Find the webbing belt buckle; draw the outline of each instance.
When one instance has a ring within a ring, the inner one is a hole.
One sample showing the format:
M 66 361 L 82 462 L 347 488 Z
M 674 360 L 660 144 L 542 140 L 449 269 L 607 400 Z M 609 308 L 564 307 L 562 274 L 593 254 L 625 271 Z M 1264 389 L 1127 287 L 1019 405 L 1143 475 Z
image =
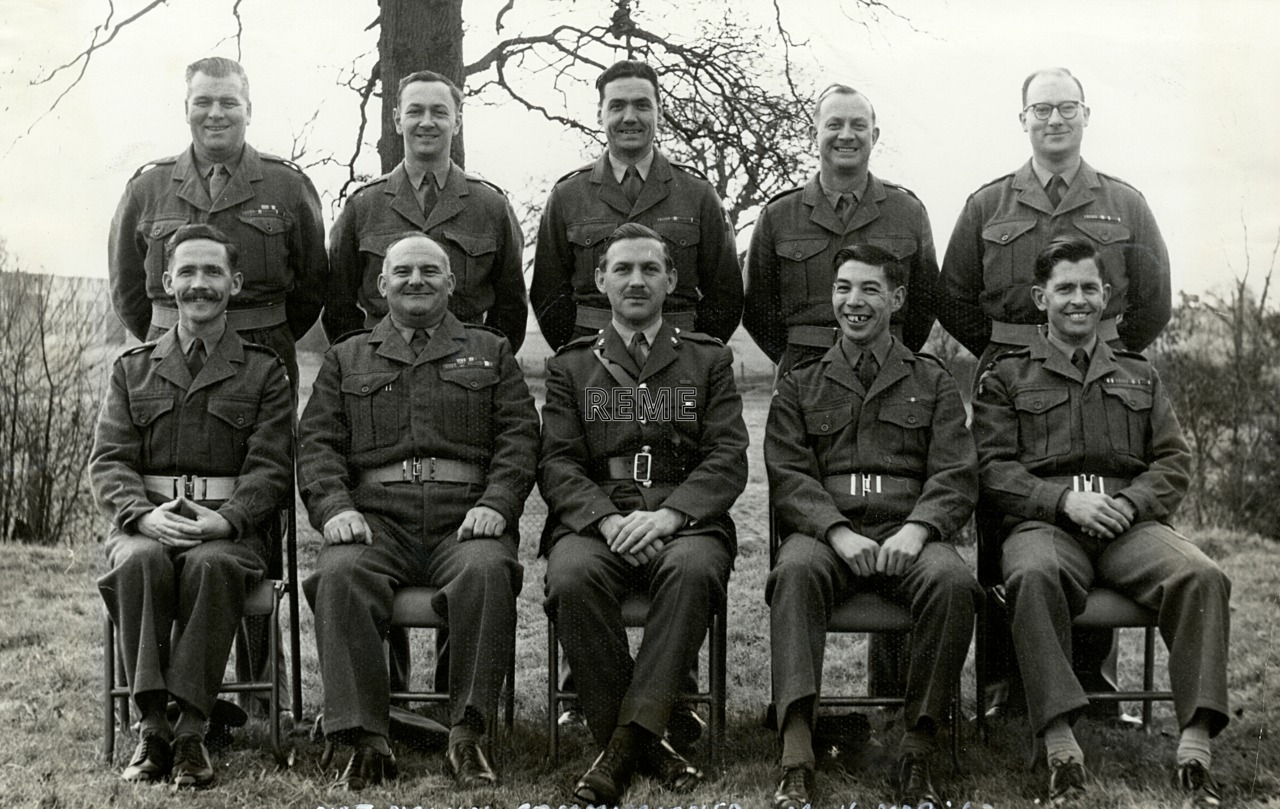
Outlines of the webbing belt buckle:
M 877 474 L 860 474 L 854 473 L 850 475 L 850 494 L 854 496 L 865 496 L 870 493 L 880 494 L 882 491 L 882 485 L 881 476 Z
M 402 461 L 402 480 L 417 483 L 423 482 L 423 459 L 415 457 L 408 460 Z M 428 458 L 427 480 L 434 480 L 435 467 L 434 458 Z
M 184 474 L 179 476 L 175 480 L 175 497 L 180 495 L 189 500 L 205 499 L 195 497 L 195 484 L 198 477 Z
M 1105 480 L 1103 476 L 1099 475 L 1095 475 L 1077 474 L 1072 477 L 1074 492 L 1093 492 L 1102 494 L 1106 494 L 1105 489 Z
M 632 479 L 637 482 L 646 487 L 652 487 L 651 476 L 652 458 L 650 446 L 643 446 L 641 452 L 635 454 L 633 458 Z

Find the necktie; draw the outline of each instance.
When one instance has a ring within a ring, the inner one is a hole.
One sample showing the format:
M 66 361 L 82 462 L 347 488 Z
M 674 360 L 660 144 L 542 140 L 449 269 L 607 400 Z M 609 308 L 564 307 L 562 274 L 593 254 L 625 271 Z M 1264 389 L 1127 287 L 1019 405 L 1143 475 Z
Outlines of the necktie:
M 429 172 L 423 178 L 421 189 L 422 189 L 423 209 L 424 217 L 429 217 L 435 206 L 438 200 L 438 193 L 434 175 Z
M 643 369 L 649 353 L 647 339 L 643 332 L 636 332 L 630 342 L 628 350 L 635 362 L 638 368 Z
M 1082 377 L 1086 377 L 1089 365 L 1089 357 L 1083 349 L 1076 349 L 1072 355 L 1071 361 L 1073 365 L 1080 373 Z
M 853 200 L 851 194 L 839 193 L 835 207 L 835 213 L 842 223 L 847 224 L 853 208 Z
M 429 336 L 425 329 L 415 329 L 409 345 L 415 356 L 420 355 L 429 342 Z
M 865 391 L 869 391 L 879 371 L 878 363 L 873 354 L 869 351 L 864 351 L 855 370 L 860 382 L 863 386 Z
M 1059 205 L 1067 186 L 1063 176 L 1054 173 L 1046 187 L 1046 194 L 1052 206 L 1056 209 Z
M 205 355 L 203 342 L 200 338 L 196 338 L 193 342 L 186 356 L 186 363 L 191 377 L 194 381 L 202 369 L 205 362 Z
M 225 166 L 221 163 L 217 163 L 210 169 L 209 180 L 209 191 L 211 201 L 216 202 L 220 197 L 228 181 L 229 175 Z
M 634 207 L 643 187 L 643 181 L 640 176 L 636 167 L 633 165 L 627 167 L 622 184 L 622 188 L 624 195 Z

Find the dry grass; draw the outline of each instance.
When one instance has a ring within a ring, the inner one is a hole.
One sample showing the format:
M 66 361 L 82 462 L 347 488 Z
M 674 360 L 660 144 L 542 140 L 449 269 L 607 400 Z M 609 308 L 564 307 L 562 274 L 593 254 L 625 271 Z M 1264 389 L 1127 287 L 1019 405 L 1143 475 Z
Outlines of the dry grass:
M 63 550 L 0 546 L 0 737 L 0 806 L 83 807 L 120 806 L 275 807 L 504 806 L 569 804 L 572 785 L 595 754 L 584 730 L 565 734 L 559 767 L 546 760 L 546 623 L 541 609 L 543 561 L 533 557 L 540 517 L 529 514 L 524 527 L 525 586 L 519 600 L 516 728 L 499 746 L 504 788 L 459 793 L 447 778 L 442 754 L 397 748 L 403 778 L 391 788 L 350 795 L 327 790 L 337 771 L 320 772 L 318 745 L 296 735 L 296 764 L 279 772 L 266 748 L 264 727 L 255 721 L 239 733 L 232 748 L 215 756 L 219 783 L 209 792 L 175 797 L 167 788 L 125 785 L 115 776 L 135 741 L 129 733 L 120 734 L 116 768 L 99 763 L 102 609 L 93 583 L 101 568 L 100 548 L 87 541 Z M 1230 696 L 1237 715 L 1215 745 L 1215 770 L 1228 789 L 1232 806 L 1280 806 L 1280 748 L 1270 727 L 1277 718 L 1280 548 L 1261 539 L 1218 531 L 1198 538 L 1234 579 Z M 774 785 L 777 745 L 759 723 L 769 694 L 767 616 L 763 593 L 767 562 L 764 473 L 758 444 L 752 447 L 750 486 L 735 508 L 741 551 L 730 585 L 728 766 L 689 795 L 672 794 L 643 779 L 626 795 L 627 804 L 667 807 L 735 803 L 742 807 L 768 807 Z M 1177 732 L 1168 706 L 1159 706 L 1151 735 L 1083 725 L 1080 735 L 1096 785 L 1089 806 L 1127 808 L 1179 805 L 1168 776 Z M 954 806 L 1031 807 L 1042 792 L 1046 775 L 1023 766 L 1028 737 L 1024 722 L 996 723 L 989 746 L 981 746 L 970 723 L 963 728 L 962 774 L 952 774 L 944 763 L 938 768 Z M 820 773 L 815 806 L 876 806 L 890 795 L 875 755 L 842 765 L 834 761 Z M 827 666 L 829 683 L 863 680 L 865 639 L 833 638 Z M 309 611 L 302 609 L 305 714 L 314 717 L 320 692 Z M 759 385 L 745 391 L 750 435 L 761 436 L 769 389 Z M 1139 637 L 1126 632 L 1121 674 L 1136 678 Z M 413 636 L 419 677 L 429 670 L 431 635 L 420 631 Z M 302 535 L 304 574 L 314 556 L 316 535 L 307 528 Z M 966 711 L 973 712 L 972 659 L 965 676 Z M 891 749 L 897 737 L 892 729 L 877 734 L 874 743 Z

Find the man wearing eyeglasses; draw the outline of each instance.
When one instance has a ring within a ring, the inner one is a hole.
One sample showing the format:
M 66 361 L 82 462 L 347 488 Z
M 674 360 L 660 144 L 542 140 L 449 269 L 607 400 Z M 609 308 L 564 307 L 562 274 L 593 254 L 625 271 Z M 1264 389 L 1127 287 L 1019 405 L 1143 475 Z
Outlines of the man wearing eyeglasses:
M 1156 338 L 1170 318 L 1171 300 L 1168 254 L 1155 220 L 1142 194 L 1122 180 L 1095 170 L 1081 158 L 1081 144 L 1090 116 L 1081 82 L 1064 67 L 1036 70 L 1023 82 L 1020 121 L 1030 140 L 1033 157 L 1021 168 L 978 189 L 968 198 L 948 244 L 943 263 L 937 317 L 946 329 L 979 359 L 979 369 L 985 369 L 1001 351 L 1031 345 L 1045 316 L 1034 304 L 1031 292 L 1036 255 L 1054 239 L 1067 236 L 1082 237 L 1095 246 L 1109 270 L 1112 294 L 1102 314 L 1098 335 L 1111 346 L 1140 352 Z M 1076 633 L 1076 668 L 1090 690 L 1114 689 L 1114 662 L 1110 632 Z M 1008 649 L 988 648 L 993 683 L 1002 680 L 1012 655 Z M 1001 686 L 988 695 L 998 706 L 1008 693 Z M 982 526 L 984 510 L 979 504 L 978 519 Z M 1114 717 L 1114 706 L 1104 706 Z

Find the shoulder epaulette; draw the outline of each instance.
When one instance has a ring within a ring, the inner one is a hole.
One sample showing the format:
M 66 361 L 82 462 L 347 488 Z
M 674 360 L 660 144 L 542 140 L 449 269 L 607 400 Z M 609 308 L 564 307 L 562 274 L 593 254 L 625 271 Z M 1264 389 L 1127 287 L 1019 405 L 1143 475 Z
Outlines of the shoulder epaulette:
M 495 328 L 487 325 L 474 323 L 464 322 L 463 325 L 465 329 L 473 329 L 488 332 L 505 339 L 507 335 Z
M 766 205 L 770 204 L 786 196 L 802 190 L 805 186 L 799 185 L 784 190 L 774 195 L 767 200 Z
M 176 163 L 178 158 L 176 155 L 171 157 L 163 158 L 144 164 L 136 170 L 131 179 L 135 179 L 142 174 L 162 165 L 172 165 Z
M 701 332 L 676 328 L 674 331 L 679 338 L 689 340 L 693 342 L 717 345 L 725 345 L 723 341 L 711 335 Z
M 1138 189 L 1128 182 L 1123 179 L 1107 173 L 1095 170 L 1095 172 L 1098 176 L 1107 178 L 1109 180 L 1125 186 L 1138 193 L 1142 193 Z
M 304 173 L 302 168 L 295 163 L 283 157 L 263 152 L 260 152 L 259 155 L 262 159 L 271 162 L 282 164 L 291 168 L 299 173 Z
M 680 163 L 673 161 L 669 161 L 671 166 L 686 172 L 706 181 L 710 182 L 710 181 L 706 174 L 699 168 L 690 164 Z
M 1009 358 L 1020 356 L 1029 355 L 1032 347 L 1028 345 L 1026 346 L 1014 346 L 1001 351 L 994 356 L 991 361 L 992 366 L 996 362 Z
M 481 184 L 487 186 L 496 191 L 503 196 L 507 195 L 504 189 L 492 182 L 484 178 L 469 172 L 464 171 L 464 176 L 467 181 Z
M 341 343 L 357 335 L 370 333 L 373 329 L 365 328 L 352 330 L 343 334 L 331 341 L 331 346 Z
M 1140 360 L 1146 363 L 1150 363 L 1150 359 L 1143 353 L 1123 348 L 1113 348 L 1112 351 L 1116 356 Z
M 825 355 L 815 355 L 805 357 L 800 360 L 791 366 L 787 373 L 789 374 L 806 369 L 812 366 L 822 363 L 825 359 Z
M 567 351 L 572 348 L 589 347 L 593 346 L 599 337 L 599 333 L 585 335 L 572 339 L 561 346 L 555 353 L 557 356 Z
M 389 178 L 390 174 L 384 174 L 366 181 L 349 193 L 348 198 L 351 198 L 375 186 L 386 183 Z
M 946 370 L 948 369 L 942 359 L 928 352 L 922 351 L 913 352 L 915 357 L 926 360 L 931 361 Z
M 275 350 L 268 346 L 244 340 L 243 344 L 246 349 L 266 354 L 280 365 L 284 366 L 284 361 Z
M 569 172 L 557 179 L 555 183 L 556 185 L 577 175 L 591 170 L 594 166 L 594 163 L 588 163 Z
M 145 351 L 149 351 L 155 347 L 157 343 L 156 341 L 148 341 L 136 346 L 129 348 L 122 352 L 119 356 L 121 358 L 141 353 Z
M 923 204 L 919 197 L 910 189 L 899 184 L 881 180 L 882 185 L 886 187 L 892 188 L 902 192 L 911 197 L 922 204 Z
M 987 188 L 1003 182 L 1014 176 L 1015 172 L 1013 172 L 1003 175 L 988 182 L 979 187 L 974 193 L 981 191 Z

